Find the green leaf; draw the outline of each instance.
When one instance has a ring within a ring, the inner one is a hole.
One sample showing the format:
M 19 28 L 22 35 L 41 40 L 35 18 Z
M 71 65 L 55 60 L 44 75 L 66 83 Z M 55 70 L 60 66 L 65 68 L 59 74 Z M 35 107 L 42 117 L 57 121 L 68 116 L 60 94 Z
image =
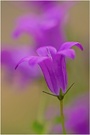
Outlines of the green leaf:
M 32 128 L 35 133 L 39 134 L 43 133 L 44 129 L 44 125 L 38 122 L 39 121 L 34 121 L 33 126 L 32 124 Z

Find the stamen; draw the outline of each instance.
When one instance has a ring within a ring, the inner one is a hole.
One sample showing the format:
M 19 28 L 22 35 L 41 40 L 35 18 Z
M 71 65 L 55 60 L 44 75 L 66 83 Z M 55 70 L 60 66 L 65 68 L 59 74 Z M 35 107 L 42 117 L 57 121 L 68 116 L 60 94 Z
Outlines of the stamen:
M 48 47 L 45 49 L 47 49 L 47 53 L 48 57 L 52 57 L 50 51 Z

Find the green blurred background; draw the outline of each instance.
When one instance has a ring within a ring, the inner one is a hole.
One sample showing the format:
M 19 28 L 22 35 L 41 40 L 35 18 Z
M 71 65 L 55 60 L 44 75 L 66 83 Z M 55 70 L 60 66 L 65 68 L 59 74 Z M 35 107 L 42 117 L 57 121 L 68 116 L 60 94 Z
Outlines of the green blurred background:
M 46 107 L 51 104 L 59 106 L 58 100 L 54 99 L 56 98 L 46 95 L 41 91 L 48 89 L 44 80 L 44 79 L 39 80 L 34 82 L 26 87 L 25 90 L 19 90 L 19 89 L 15 84 L 9 83 L 4 79 L 6 73 L 2 68 L 2 85 L 1 98 L 2 104 L 1 109 L 1 119 L 2 117 L 1 124 L 1 129 L 3 134 L 8 133 L 6 134 L 13 133 L 24 133 L 22 134 L 29 133 L 34 133 L 31 129 L 32 123 L 37 119 L 42 120 Z M 64 105 L 66 105 L 70 103 L 80 95 L 85 93 L 88 92 L 89 88 L 89 70 L 89 51 L 89 20 L 89 2 L 88 1 L 84 1 L 80 2 L 77 2 L 77 3 L 70 11 L 68 22 L 65 28 L 67 36 L 67 39 L 71 41 L 78 41 L 83 45 L 84 49 L 83 53 L 78 49 L 75 48 L 76 52 L 76 57 L 75 61 L 69 60 L 67 65 L 68 73 L 68 78 L 69 78 L 68 82 L 68 86 L 69 86 L 74 82 L 76 83 L 75 84 L 72 89 L 67 95 L 64 101 Z M 1 16 L 2 22 L 1 26 L 2 30 L 2 37 L 1 35 L 2 41 L 2 47 L 5 44 L 17 46 L 20 46 L 26 44 L 31 44 L 32 40 L 29 35 L 24 34 L 26 35 L 21 36 L 18 40 L 13 40 L 12 36 L 11 38 L 12 29 L 14 26 L 14 22 L 17 17 L 26 13 L 27 13 L 31 12 L 29 8 L 21 6 L 20 8 L 20 2 L 8 2 L 4 1 L 2 2 L 1 3 Z

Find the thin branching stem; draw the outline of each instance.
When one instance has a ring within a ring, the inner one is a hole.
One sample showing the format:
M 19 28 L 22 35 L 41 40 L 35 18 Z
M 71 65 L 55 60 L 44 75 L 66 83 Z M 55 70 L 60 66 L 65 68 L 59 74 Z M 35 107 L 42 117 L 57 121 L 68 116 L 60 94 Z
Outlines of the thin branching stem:
M 65 96 L 75 83 L 73 83 L 67 90 L 65 94 L 63 95 Z
M 57 97 L 57 96 L 47 92 L 43 91 L 45 93 L 52 96 Z

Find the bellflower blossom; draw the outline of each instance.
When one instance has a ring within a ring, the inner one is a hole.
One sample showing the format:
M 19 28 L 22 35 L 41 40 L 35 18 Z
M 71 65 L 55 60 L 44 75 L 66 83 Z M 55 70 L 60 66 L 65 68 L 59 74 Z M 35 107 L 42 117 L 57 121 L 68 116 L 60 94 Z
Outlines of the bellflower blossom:
M 64 31 L 65 25 L 67 21 L 68 13 L 68 12 L 70 9 L 74 4 L 74 2 L 63 2 L 59 5 L 56 5 L 52 6 L 43 12 L 44 13 L 38 14 L 29 14 L 21 16 L 16 20 L 16 25 L 13 32 L 13 36 L 14 38 L 18 38 L 22 33 L 27 33 L 31 35 L 29 36 L 32 36 L 34 40 L 34 45 L 37 49 L 39 47 L 51 45 L 56 48 L 59 49 L 60 43 L 61 45 L 64 41 L 65 43 L 66 37 Z
M 43 73 L 47 84 L 49 89 L 50 89 L 50 91 L 56 95 L 59 95 L 60 91 L 60 88 L 64 93 L 66 92 L 67 84 L 67 76 L 66 65 L 65 58 L 67 57 L 73 59 L 75 58 L 75 51 L 72 49 L 71 48 L 72 46 L 76 46 L 82 50 L 83 50 L 83 48 L 81 44 L 77 42 L 67 42 L 63 43 L 59 49 L 59 51 L 58 51 L 53 47 L 52 46 L 40 47 L 37 51 L 38 56 L 35 56 L 25 57 L 19 61 L 19 62 L 16 67 L 17 68 L 19 64 L 25 61 L 27 61 L 28 62 L 30 66 L 35 66 L 37 64 L 39 65 Z
M 1 52 L 1 63 L 3 68 L 7 71 L 7 75 L 6 80 L 11 81 L 9 82 L 13 81 L 17 82 L 15 83 L 22 85 L 20 86 L 24 86 L 28 81 L 29 83 L 33 80 L 41 76 L 40 72 L 38 68 L 38 67 L 31 68 L 27 66 L 24 64 L 21 65 L 23 66 L 20 66 L 17 72 L 14 72 L 14 68 L 17 63 L 17 61 L 23 57 L 24 54 L 24 56 L 33 55 L 34 53 L 33 48 L 32 48 L 25 46 L 24 47 L 23 46 L 21 50 L 21 47 L 3 47 L 2 51 Z

